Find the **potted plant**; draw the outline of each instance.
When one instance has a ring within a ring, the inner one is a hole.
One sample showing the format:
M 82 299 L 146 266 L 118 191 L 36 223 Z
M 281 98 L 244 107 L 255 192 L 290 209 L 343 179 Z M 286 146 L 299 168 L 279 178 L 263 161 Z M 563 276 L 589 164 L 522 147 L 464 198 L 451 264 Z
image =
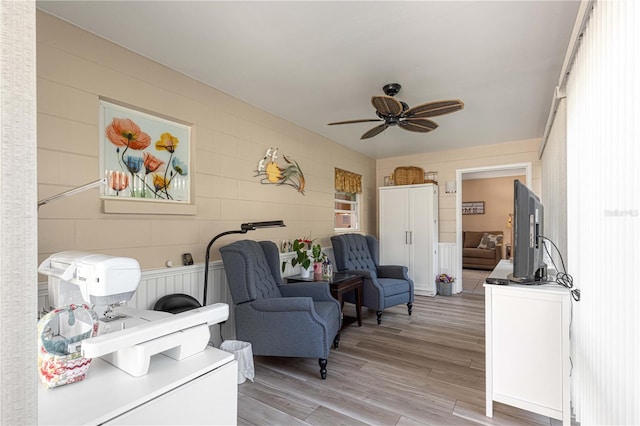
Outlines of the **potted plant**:
M 295 256 L 291 259 L 291 263 L 292 267 L 300 265 L 300 275 L 304 278 L 308 278 L 310 274 L 311 259 L 308 252 L 308 246 L 313 241 L 306 239 L 299 239 L 294 240 L 293 245 L 293 251 L 295 252 Z M 282 272 L 284 272 L 286 268 L 287 261 L 282 262 Z
M 452 286 L 456 279 L 446 274 L 441 274 L 436 277 L 437 292 L 439 295 L 450 296 L 452 295 Z

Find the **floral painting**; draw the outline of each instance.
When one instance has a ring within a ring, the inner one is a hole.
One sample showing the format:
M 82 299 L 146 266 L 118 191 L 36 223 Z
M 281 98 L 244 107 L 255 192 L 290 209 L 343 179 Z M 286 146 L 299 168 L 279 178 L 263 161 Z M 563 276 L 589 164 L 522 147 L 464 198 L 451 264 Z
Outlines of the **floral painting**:
M 103 195 L 112 198 L 125 198 L 154 201 L 190 203 L 189 155 L 190 151 L 190 128 L 186 125 L 104 101 L 100 101 L 101 171 L 107 182 L 106 188 Z

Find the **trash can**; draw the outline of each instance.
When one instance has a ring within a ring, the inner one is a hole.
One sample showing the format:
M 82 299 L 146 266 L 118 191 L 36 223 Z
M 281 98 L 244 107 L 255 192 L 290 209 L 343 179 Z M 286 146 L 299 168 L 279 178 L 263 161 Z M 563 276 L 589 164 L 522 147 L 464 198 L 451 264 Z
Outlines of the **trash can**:
M 253 381 L 255 373 L 251 344 L 247 342 L 232 340 L 226 340 L 221 343 L 220 349 L 233 354 L 238 364 L 238 384 L 244 383 L 247 378 Z

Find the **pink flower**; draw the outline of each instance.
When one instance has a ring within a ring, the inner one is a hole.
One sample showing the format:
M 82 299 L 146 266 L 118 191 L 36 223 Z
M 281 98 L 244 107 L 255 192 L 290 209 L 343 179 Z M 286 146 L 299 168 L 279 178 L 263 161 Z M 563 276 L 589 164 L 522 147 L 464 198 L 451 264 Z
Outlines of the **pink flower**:
M 129 186 L 129 175 L 124 172 L 118 171 L 112 171 L 109 175 L 109 184 L 111 188 L 117 192 L 119 192 L 125 189 Z
M 128 118 L 114 118 L 112 122 L 105 130 L 106 137 L 116 146 L 127 147 L 136 150 L 141 150 L 147 148 L 150 144 L 151 140 L 149 135 L 142 131 L 138 125 Z
M 165 163 L 156 157 L 146 152 L 143 152 L 143 156 L 144 160 L 143 160 L 146 171 L 146 173 L 154 172 L 158 170 L 162 166 L 165 164 Z

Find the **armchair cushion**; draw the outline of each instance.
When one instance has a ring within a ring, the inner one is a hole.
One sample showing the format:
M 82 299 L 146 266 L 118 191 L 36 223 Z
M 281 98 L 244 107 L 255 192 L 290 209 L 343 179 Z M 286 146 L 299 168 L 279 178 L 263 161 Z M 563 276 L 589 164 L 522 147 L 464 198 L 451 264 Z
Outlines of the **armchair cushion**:
M 383 293 L 385 297 L 392 296 L 404 293 L 408 293 L 410 291 L 410 287 L 409 282 L 403 279 L 383 278 L 377 278 L 382 284 Z
M 301 296 L 310 297 L 315 301 L 326 301 L 338 303 L 336 299 L 331 295 L 328 282 L 299 282 L 297 283 L 293 283 L 280 286 L 280 291 L 283 297 L 292 297 Z

